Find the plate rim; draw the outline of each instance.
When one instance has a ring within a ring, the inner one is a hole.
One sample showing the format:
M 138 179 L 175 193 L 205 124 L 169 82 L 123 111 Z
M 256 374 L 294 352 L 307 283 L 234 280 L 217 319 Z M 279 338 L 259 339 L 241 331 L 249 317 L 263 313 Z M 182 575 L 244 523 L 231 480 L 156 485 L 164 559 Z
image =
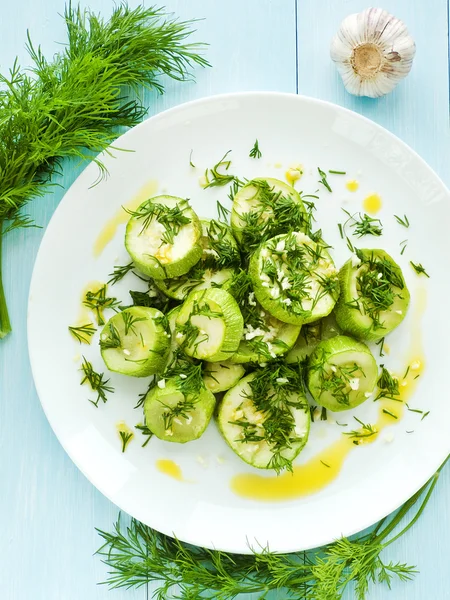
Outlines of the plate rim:
M 260 96 L 294 100 L 314 105 L 321 105 L 363 121 L 394 140 L 418 161 L 440 187 L 445 196 L 450 200 L 450 190 L 432 167 L 410 146 L 395 134 L 375 121 L 355 111 L 330 101 L 295 93 L 258 90 L 223 93 L 207 96 L 181 103 L 153 115 L 126 131 L 114 140 L 108 148 L 112 146 L 120 153 L 120 146 L 117 141 L 124 139 L 137 129 L 142 129 L 172 114 L 200 105 L 242 98 L 256 99 Z M 66 197 L 87 169 L 95 164 L 90 160 L 75 180 L 65 191 L 64 195 L 55 209 L 44 231 L 34 262 L 27 303 L 27 343 L 28 353 L 34 385 L 42 408 L 49 424 L 59 443 L 71 460 L 91 484 L 121 511 L 126 512 L 116 504 L 111 495 L 104 490 L 104 485 L 100 483 L 94 483 L 80 463 L 69 450 L 67 444 L 59 434 L 60 429 L 49 413 L 49 406 L 45 399 L 45 394 L 40 392 L 40 387 L 37 381 L 37 369 L 34 359 L 34 355 L 31 343 L 31 326 L 32 322 L 30 305 L 34 290 L 37 285 L 36 266 L 39 260 L 48 228 L 59 208 L 69 201 Z M 382 511 L 374 522 L 371 517 L 363 527 L 348 528 L 342 535 L 348 537 L 364 530 L 395 511 L 410 498 L 406 498 L 399 503 L 395 501 L 388 512 Z M 433 472 L 416 484 L 411 496 L 426 484 L 446 459 L 448 455 L 441 457 L 436 452 L 433 462 Z M 201 547 L 237 554 L 252 554 L 250 546 L 235 548 L 220 547 L 211 543 L 202 543 Z M 331 542 L 329 535 L 320 545 L 308 546 L 287 546 L 279 551 L 283 553 L 298 552 L 320 547 Z M 170 537 L 176 537 L 176 532 L 170 532 L 167 528 L 148 525 L 153 529 Z M 183 542 L 198 546 L 198 541 L 183 536 Z M 100 158 L 108 149 L 96 155 Z M 447 452 L 450 452 L 450 445 Z

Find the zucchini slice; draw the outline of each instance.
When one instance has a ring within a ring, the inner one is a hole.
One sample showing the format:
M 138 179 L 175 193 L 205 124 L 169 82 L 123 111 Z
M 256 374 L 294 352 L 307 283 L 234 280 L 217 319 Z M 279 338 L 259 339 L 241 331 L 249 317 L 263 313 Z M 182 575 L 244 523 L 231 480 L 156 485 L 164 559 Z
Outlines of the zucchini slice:
M 177 300 L 184 300 L 190 291 L 216 287 L 222 287 L 226 289 L 236 270 L 240 265 L 240 254 L 238 246 L 229 226 L 215 220 L 202 220 L 202 236 L 200 241 L 203 251 L 202 258 L 186 274 L 171 279 L 159 280 L 155 282 L 161 291 L 168 296 Z
M 214 393 L 219 393 L 227 390 L 236 385 L 239 380 L 245 375 L 245 368 L 238 364 L 234 364 L 229 361 L 224 362 L 216 363 L 204 363 L 204 375 L 203 379 L 207 389 Z
M 285 365 L 280 365 L 270 371 L 259 369 L 240 380 L 237 385 L 226 393 L 218 409 L 218 426 L 223 436 L 233 451 L 244 461 L 255 467 L 263 469 L 273 469 L 279 472 L 284 469 L 292 470 L 292 462 L 307 442 L 310 425 L 310 411 L 306 398 L 302 392 L 302 386 L 298 373 Z
M 252 363 L 262 363 L 271 361 L 277 357 L 286 353 L 296 343 L 300 330 L 300 326 L 283 323 L 264 310 L 255 297 L 250 276 L 242 269 L 234 278 L 230 285 L 229 290 L 239 305 L 244 321 L 243 335 L 236 353 L 231 357 L 230 361 L 235 364 Z
M 229 293 L 219 288 L 212 288 L 203 290 L 191 292 L 182 306 L 176 320 L 176 340 L 187 355 L 198 359 L 216 362 L 227 360 L 237 349 L 243 333 L 243 319 L 237 303 Z
M 312 396 L 317 403 L 333 411 L 341 411 L 353 408 L 361 404 L 371 396 L 377 382 L 378 374 L 377 364 L 368 347 L 364 344 L 346 336 L 340 335 L 319 343 L 310 357 L 308 368 L 308 386 Z
M 136 211 L 130 212 L 131 216 L 126 228 L 125 245 L 128 252 L 139 270 L 156 280 L 180 276 L 189 271 L 192 266 L 196 264 L 202 255 L 202 248 L 200 243 L 201 231 L 200 221 L 186 199 L 166 195 L 150 198 L 138 207 Z
M 388 253 L 379 249 L 356 250 L 356 254 L 344 264 L 340 271 L 341 295 L 336 306 L 336 319 L 339 326 L 343 331 L 361 340 L 376 341 L 387 335 L 401 323 L 405 317 L 409 306 L 410 296 L 401 269 Z
M 263 307 L 281 321 L 297 325 L 313 322 L 329 314 L 332 310 L 339 295 L 339 286 L 338 273 L 324 243 L 320 241 L 316 242 L 301 232 L 291 232 L 291 233 L 279 235 L 262 244 L 252 256 L 249 267 L 249 274 L 252 280 L 256 297 Z
M 293 187 L 280 180 L 269 178 L 257 178 L 250 181 L 237 192 L 234 197 L 231 215 L 231 227 L 236 238 L 245 252 L 253 249 L 263 241 L 281 233 L 292 230 L 299 230 L 308 231 L 310 226 L 310 216 L 305 208 L 300 195 Z
M 197 439 L 202 435 L 210 421 L 215 407 L 215 399 L 213 393 L 204 387 L 201 377 L 197 383 L 196 390 L 192 391 L 192 378 L 187 375 L 180 374 L 167 379 L 161 379 L 147 394 L 144 401 L 144 410 L 146 425 L 159 439 L 170 442 L 185 443 Z
M 329 339 L 341 334 L 341 332 L 337 325 L 334 312 L 327 316 L 317 321 L 302 326 L 300 333 L 294 346 L 286 355 L 285 359 L 287 364 L 297 364 L 303 361 L 309 356 L 320 341 Z
M 155 308 L 142 307 L 135 306 L 126 309 L 113 316 L 105 325 L 100 335 L 100 347 L 102 357 L 108 369 L 128 376 L 145 377 L 159 372 L 164 368 L 169 350 L 170 342 L 170 334 L 167 319 L 164 314 Z

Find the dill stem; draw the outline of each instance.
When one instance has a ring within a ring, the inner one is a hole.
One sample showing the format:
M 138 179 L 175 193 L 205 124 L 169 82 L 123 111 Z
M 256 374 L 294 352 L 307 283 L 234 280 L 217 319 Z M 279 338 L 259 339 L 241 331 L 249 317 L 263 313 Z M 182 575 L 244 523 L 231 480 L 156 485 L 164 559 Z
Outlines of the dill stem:
M 0 339 L 6 337 L 11 331 L 11 325 L 9 317 L 5 294 L 4 291 L 2 277 L 2 257 L 3 225 L 3 221 L 0 221 Z
M 449 459 L 449 456 L 427 483 L 406 502 L 394 518 L 381 533 L 372 540 L 372 541 L 381 543 L 395 528 L 403 519 L 406 514 L 410 511 L 428 487 L 428 490 L 416 514 L 408 524 L 396 535 L 391 539 L 384 543 L 382 547 L 386 547 L 395 541 L 410 529 L 417 521 L 423 512 L 433 492 L 441 471 Z

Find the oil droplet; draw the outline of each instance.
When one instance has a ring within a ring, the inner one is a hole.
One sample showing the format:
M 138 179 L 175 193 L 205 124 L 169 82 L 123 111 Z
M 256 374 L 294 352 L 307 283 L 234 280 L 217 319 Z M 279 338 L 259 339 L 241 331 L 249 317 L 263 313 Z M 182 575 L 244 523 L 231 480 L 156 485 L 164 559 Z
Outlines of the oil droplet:
M 355 180 L 350 180 L 346 182 L 346 187 L 348 191 L 352 192 L 356 192 L 359 188 L 359 182 Z
M 377 194 L 371 194 L 364 199 L 363 203 L 363 207 L 366 212 L 373 215 L 378 213 L 382 206 L 382 202 L 381 197 Z
M 167 459 L 160 459 L 156 461 L 156 467 L 160 472 L 173 478 L 179 481 L 183 481 L 182 471 L 178 464 L 171 460 Z
M 415 306 L 409 354 L 407 358 L 405 372 L 399 379 L 399 384 L 400 395 L 395 397 L 399 400 L 382 399 L 378 401 L 379 407 L 379 415 L 376 423 L 372 425 L 374 434 L 369 437 L 359 438 L 344 435 L 338 440 L 304 464 L 295 466 L 293 473 L 287 473 L 277 476 L 264 476 L 257 474 L 239 474 L 231 479 L 231 489 L 238 495 L 245 498 L 262 501 L 283 501 L 313 494 L 319 492 L 337 478 L 347 457 L 353 450 L 374 442 L 380 435 L 384 428 L 394 425 L 400 421 L 404 413 L 406 403 L 414 392 L 418 381 L 418 377 L 423 371 L 425 364 L 423 355 L 421 321 L 426 303 L 425 288 L 417 290 L 415 298 Z M 386 440 L 393 441 L 393 435 L 389 435 Z M 402 382 L 406 382 L 406 386 L 401 386 Z
M 274 164 L 275 169 L 276 168 L 280 168 L 282 167 L 282 163 L 278 162 Z
M 93 322 L 93 316 L 90 309 L 83 304 L 86 299 L 86 294 L 90 291 L 95 293 L 105 285 L 105 283 L 95 280 L 87 283 L 82 290 L 80 297 L 80 305 L 78 317 L 76 323 L 73 325 L 78 327 Z
M 134 210 L 147 199 L 153 196 L 157 193 L 158 185 L 157 181 L 151 180 L 145 184 L 137 194 L 136 196 L 119 208 L 114 216 L 110 219 L 109 219 L 100 232 L 94 244 L 93 253 L 95 257 L 99 257 L 107 246 L 114 238 L 120 225 L 127 223 L 130 217 L 130 215 L 123 209 Z
M 296 181 L 297 181 L 302 177 L 303 173 L 303 166 L 300 164 L 291 164 L 285 174 L 286 181 L 290 184 L 290 185 L 294 187 Z

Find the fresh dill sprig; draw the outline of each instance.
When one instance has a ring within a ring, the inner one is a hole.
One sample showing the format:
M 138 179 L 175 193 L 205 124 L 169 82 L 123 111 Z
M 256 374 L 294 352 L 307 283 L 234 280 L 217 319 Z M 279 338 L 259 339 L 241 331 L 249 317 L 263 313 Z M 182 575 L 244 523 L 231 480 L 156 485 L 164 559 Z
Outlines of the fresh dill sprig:
M 397 222 L 398 223 L 404 227 L 407 228 L 409 228 L 410 223 L 406 215 L 402 218 L 396 215 L 394 215 L 395 218 Z
M 77 326 L 69 326 L 68 328 L 71 334 L 78 340 L 80 344 L 82 343 L 89 344 L 91 343 L 91 339 L 97 330 L 93 323 L 90 322 L 83 325 Z
M 96 316 L 98 325 L 104 325 L 105 322 L 103 313 L 105 309 L 118 309 L 121 303 L 114 297 L 109 297 L 106 295 L 107 289 L 107 284 L 105 284 L 95 291 L 90 290 L 86 292 L 85 298 L 83 304 L 94 312 Z
M 262 157 L 262 154 L 260 150 L 258 141 L 256 138 L 254 145 L 249 154 L 249 157 L 258 159 Z
M 142 435 L 146 436 L 146 438 L 144 442 L 143 442 L 141 446 L 144 447 L 147 445 L 153 436 L 154 435 L 152 431 L 145 425 L 139 423 L 139 424 L 135 425 L 135 429 L 136 429 L 142 433 Z
M 408 243 L 408 240 L 402 240 L 404 241 L 400 242 L 401 252 L 400 250 L 400 255 L 403 255 Z
M 114 285 L 125 277 L 129 272 L 133 270 L 134 265 L 131 261 L 129 264 L 122 266 L 115 266 L 113 272 L 109 274 L 110 279 L 107 282 L 107 284 Z
M 119 432 L 122 444 L 122 453 L 124 453 L 129 443 L 134 436 L 134 433 L 121 430 Z
M 326 172 L 325 172 L 318 167 L 317 168 L 319 175 L 321 178 L 319 181 L 319 183 L 323 185 L 329 192 L 332 192 L 332 189 L 327 180 L 327 176 Z
M 383 366 L 385 365 L 380 365 L 382 370 L 379 378 L 377 384 L 380 391 L 375 399 L 375 402 L 381 398 L 385 398 L 393 400 L 399 400 L 395 397 L 400 395 L 398 379 L 390 374 L 390 372 Z
M 195 169 L 196 167 L 196 166 L 193 162 L 192 160 L 193 150 L 190 151 L 189 162 L 190 166 Z
M 220 187 L 232 183 L 239 187 L 242 186 L 244 182 L 234 175 L 228 172 L 231 165 L 231 160 L 227 158 L 231 151 L 230 149 L 214 166 L 209 169 L 207 168 L 204 175 L 206 183 L 204 187 L 206 189 L 212 187 Z
M 164 230 L 161 236 L 161 244 L 167 244 L 172 245 L 176 237 L 179 233 L 182 227 L 190 223 L 191 219 L 183 213 L 189 207 L 189 203 L 187 199 L 180 200 L 175 206 L 171 207 L 153 201 L 153 199 L 149 199 L 135 210 L 125 209 L 128 214 L 137 219 L 142 220 L 141 234 L 147 229 L 153 221 L 157 221 L 163 226 Z
M 376 342 L 375 343 L 380 346 L 379 352 L 379 356 L 382 357 L 384 357 L 384 352 L 383 352 L 385 341 L 385 337 L 382 337 L 381 339 Z
M 218 216 L 219 221 L 221 221 L 227 224 L 229 220 L 229 216 L 231 212 L 228 208 L 224 207 L 220 202 L 221 201 L 217 201 L 216 204 Z
M 356 213 L 353 215 L 346 210 L 342 209 L 344 213 L 349 217 L 341 228 L 338 224 L 342 238 L 345 233 L 346 224 L 350 223 L 349 227 L 353 228 L 353 233 L 358 237 L 362 237 L 365 235 L 372 235 L 378 237 L 382 235 L 382 224 L 379 219 L 373 218 L 366 214 Z
M 427 273 L 425 269 L 420 263 L 416 264 L 414 262 L 410 261 L 411 266 L 412 266 L 418 275 L 424 274 L 427 278 L 430 278 L 429 274 Z
M 365 439 L 370 438 L 378 434 L 376 427 L 370 424 L 366 424 L 354 415 L 354 419 L 361 425 L 362 428 L 348 432 L 342 432 L 346 435 L 353 440 L 353 444 L 358 445 L 362 443 Z
M 328 172 L 331 174 L 342 175 L 346 175 L 346 172 L 345 171 L 329 170 Z
M 156 585 L 155 597 L 168 599 L 175 590 L 179 600 L 199 600 L 213 597 L 219 600 L 233 600 L 241 594 L 254 593 L 261 599 L 267 597 L 271 590 L 286 598 L 304 598 L 308 600 L 336 600 L 342 597 L 347 587 L 354 585 L 357 599 L 365 600 L 370 584 L 378 583 L 390 586 L 394 578 L 405 582 L 415 577 L 416 568 L 399 562 L 395 563 L 383 561 L 382 552 L 408 531 L 420 517 L 428 503 L 438 480 L 443 464 L 435 475 L 393 515 L 382 519 L 370 533 L 357 535 L 351 539 L 343 538 L 318 550 L 285 554 L 271 552 L 268 547 L 250 548 L 251 554 L 233 554 L 193 546 L 158 532 L 134 519 L 125 526 L 120 515 L 111 533 L 96 529 L 104 545 L 96 552 L 109 568 L 106 583 L 110 588 L 138 588 L 151 582 Z M 395 533 L 399 525 L 400 531 Z
M 99 401 L 102 400 L 105 404 L 108 399 L 106 395 L 108 393 L 114 393 L 114 388 L 108 384 L 110 379 L 104 380 L 104 373 L 99 373 L 94 370 L 92 365 L 83 355 L 83 361 L 81 369 L 83 376 L 80 386 L 81 385 L 88 383 L 93 391 L 97 393 L 97 397 L 95 401 L 89 400 L 94 406 L 98 407 Z
M 51 176 L 60 168 L 62 159 L 69 157 L 94 160 L 100 169 L 100 177 L 105 176 L 106 170 L 98 154 L 109 146 L 120 133 L 122 127 L 133 127 L 147 115 L 147 108 L 131 95 L 147 87 L 164 92 L 160 74 L 181 81 L 190 79 L 190 67 L 209 65 L 199 53 L 205 46 L 186 42 L 193 32 L 193 21 L 178 21 L 159 8 L 139 6 L 131 8 L 124 2 L 115 6 L 109 19 L 105 20 L 90 10 L 86 10 L 69 3 L 63 16 L 67 28 L 68 44 L 49 61 L 43 54 L 39 46 L 35 46 L 28 35 L 27 48 L 32 64 L 30 69 L 22 69 L 16 60 L 8 74 L 0 75 L 0 171 L 0 233 L 21 226 L 29 227 L 32 223 L 30 218 L 23 214 L 23 209 L 30 200 L 43 197 L 52 187 Z M 3 288 L 0 282 L 0 339 L 11 331 Z

